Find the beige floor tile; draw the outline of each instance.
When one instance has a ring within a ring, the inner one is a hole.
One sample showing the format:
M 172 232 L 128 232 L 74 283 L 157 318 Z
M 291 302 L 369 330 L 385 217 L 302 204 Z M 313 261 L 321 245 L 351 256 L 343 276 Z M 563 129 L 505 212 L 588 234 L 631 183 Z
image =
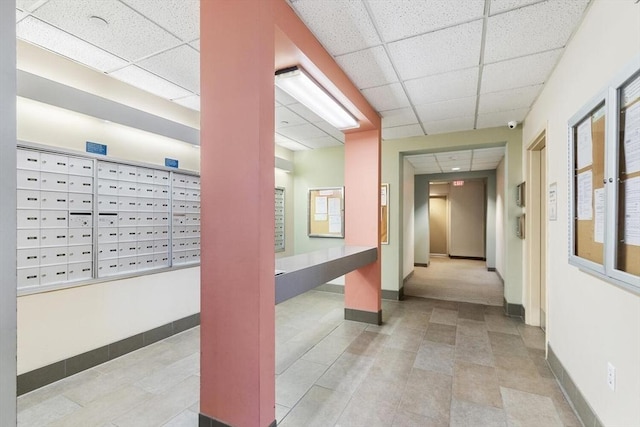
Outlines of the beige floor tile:
M 398 410 L 395 417 L 393 422 L 392 427 L 449 427 L 449 422 L 444 420 L 436 420 L 428 417 L 413 413 L 405 411 Z
M 290 412 L 291 408 L 280 405 L 276 403 L 275 407 L 276 417 L 277 424 L 279 425 L 285 416 Z
M 502 408 L 502 399 L 500 393 L 500 388 L 495 368 L 476 364 L 457 361 L 454 368 L 453 385 L 453 397 L 457 399 L 481 404 L 498 408 Z
M 556 410 L 552 400 L 548 397 L 503 387 L 502 386 L 501 391 L 504 404 L 504 408 L 507 415 L 507 421 L 509 426 L 518 427 L 538 427 L 542 426 L 549 427 L 561 427 L 562 423 Z
M 323 339 L 306 353 L 301 358 L 305 360 L 326 365 L 331 365 L 346 349 L 353 341 L 356 337 L 344 336 L 335 336 L 329 335 Z
M 357 355 L 345 352 L 340 357 L 320 378 L 316 383 L 319 386 L 351 395 L 358 387 L 362 381 L 367 375 L 375 360 L 372 357 Z
M 494 355 L 511 355 L 528 357 L 529 354 L 520 336 L 495 332 L 489 332 L 488 334 Z
M 450 325 L 444 325 L 435 323 L 431 323 L 428 327 L 427 331 L 425 335 L 425 340 L 434 342 L 438 342 L 450 345 L 455 345 L 456 341 L 457 327 Z
M 487 314 L 485 311 L 485 320 L 486 326 L 488 331 L 495 332 L 517 335 L 519 335 L 519 332 L 517 328 L 518 321 L 515 320 L 504 315 L 504 313 L 492 314 Z
M 54 422 L 80 409 L 81 406 L 61 395 L 57 395 L 33 405 L 28 408 L 23 410 L 18 413 L 17 422 L 18 427 L 28 427 L 42 425 L 46 425 Z
M 427 341 L 424 341 L 419 349 L 415 360 L 414 367 L 423 370 L 437 372 L 449 375 L 453 375 L 453 369 L 455 357 L 454 347 L 446 344 Z
M 419 329 L 407 329 L 395 330 L 386 341 L 384 346 L 398 349 L 415 352 L 417 351 L 425 335 L 425 330 Z
M 430 313 L 415 311 L 405 311 L 399 323 L 398 328 L 416 329 L 418 330 L 425 331 L 429 324 Z
M 543 330 L 538 327 L 529 326 L 524 324 L 520 323 L 517 328 L 521 335 L 523 340 L 526 347 L 531 348 L 543 350 L 545 349 L 545 334 Z
M 376 333 L 367 331 L 363 331 L 355 338 L 345 351 L 352 354 L 373 357 L 382 349 L 389 337 L 389 335 Z
M 169 365 L 164 369 L 156 371 L 150 375 L 139 380 L 135 385 L 151 393 L 160 394 L 180 383 L 190 376 L 199 374 L 200 358 L 199 352 L 179 360 Z
M 277 424 L 280 427 L 320 427 L 333 426 L 341 414 L 348 403 L 350 398 L 349 394 L 343 393 L 317 386 L 313 386 L 294 408 L 286 415 L 282 422 Z
M 294 406 L 317 380 L 322 376 L 327 369 L 326 365 L 316 363 L 301 359 L 293 364 L 283 373 L 276 378 L 276 403 L 290 408 Z
M 461 335 L 471 336 L 488 337 L 487 329 L 484 321 L 479 321 L 468 319 L 462 318 L 458 318 L 457 325 L 457 334 L 463 334 Z
M 164 427 L 193 427 L 198 425 L 199 419 L 198 414 L 189 410 L 185 410 L 180 413 L 171 419 L 166 423 L 161 426 Z
M 392 424 L 395 414 L 396 405 L 384 398 L 375 400 L 369 399 L 354 395 L 345 408 L 337 422 L 336 427 L 366 426 L 369 427 L 387 427 Z
M 409 351 L 386 347 L 376 354 L 374 362 L 369 371 L 369 375 L 373 375 L 379 378 L 383 378 L 403 381 L 407 380 L 413 368 L 414 362 L 416 357 L 416 353 Z
M 457 310 L 452 310 L 441 308 L 434 308 L 430 318 L 430 323 L 435 323 L 451 325 L 457 325 L 457 320 L 458 314 Z
M 470 336 L 458 334 L 456 338 L 456 343 L 455 354 L 456 360 L 466 361 L 466 362 L 489 366 L 494 366 L 495 363 L 492 349 L 488 338 L 480 336 Z
M 407 383 L 407 379 L 397 378 L 391 378 L 380 376 L 370 371 L 353 394 L 353 396 L 374 401 L 377 400 L 384 400 L 396 406 L 400 401 L 403 392 Z
M 410 412 L 430 418 L 438 422 L 449 422 L 452 383 L 451 376 L 434 372 L 426 371 L 419 369 L 414 369 L 407 384 L 400 403 L 398 410 L 403 411 Z
M 489 406 L 457 399 L 453 398 L 451 408 L 450 427 L 507 427 L 505 410 Z

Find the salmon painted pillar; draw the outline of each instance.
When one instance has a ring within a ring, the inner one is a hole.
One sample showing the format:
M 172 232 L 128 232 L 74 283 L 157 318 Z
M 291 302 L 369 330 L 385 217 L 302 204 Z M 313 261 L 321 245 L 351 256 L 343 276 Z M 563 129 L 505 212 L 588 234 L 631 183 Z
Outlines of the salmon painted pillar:
M 201 6 L 201 195 L 201 348 L 200 426 L 268 427 L 275 424 L 275 378 L 274 197 L 274 27 L 272 2 L 259 0 L 230 1 L 226 0 L 203 0 Z
M 345 319 L 377 324 L 382 323 L 381 300 L 381 268 L 379 235 L 380 219 L 380 172 L 381 158 L 380 129 L 345 134 L 345 245 L 374 246 L 378 248 L 378 261 L 347 274 L 345 282 Z

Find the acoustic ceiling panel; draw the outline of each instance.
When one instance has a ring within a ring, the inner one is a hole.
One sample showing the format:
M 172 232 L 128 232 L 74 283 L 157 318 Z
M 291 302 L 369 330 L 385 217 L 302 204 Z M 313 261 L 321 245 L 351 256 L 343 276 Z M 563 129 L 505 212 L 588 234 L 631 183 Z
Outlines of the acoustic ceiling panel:
M 397 76 L 389 59 L 387 54 L 382 46 L 377 46 L 372 48 L 336 57 L 336 61 L 345 72 L 350 75 L 353 82 L 357 87 L 361 89 L 383 85 L 398 81 Z
M 199 37 L 200 0 L 120 0 L 125 4 L 156 23 L 163 28 L 184 41 L 191 41 Z

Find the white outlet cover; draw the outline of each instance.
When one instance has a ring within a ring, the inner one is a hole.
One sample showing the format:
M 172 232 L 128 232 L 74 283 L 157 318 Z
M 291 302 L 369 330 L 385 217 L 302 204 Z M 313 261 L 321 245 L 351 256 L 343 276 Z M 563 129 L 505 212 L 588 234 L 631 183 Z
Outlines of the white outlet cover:
M 615 367 L 610 363 L 608 363 L 607 383 L 609 387 L 612 391 L 615 391 Z

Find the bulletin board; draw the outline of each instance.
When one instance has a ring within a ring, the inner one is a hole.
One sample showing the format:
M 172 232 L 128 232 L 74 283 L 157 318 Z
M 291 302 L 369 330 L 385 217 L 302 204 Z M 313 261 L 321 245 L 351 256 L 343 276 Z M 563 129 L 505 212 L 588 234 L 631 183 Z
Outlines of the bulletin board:
M 574 145 L 574 201 L 574 251 L 577 256 L 601 265 L 604 263 L 605 199 L 604 188 L 605 158 L 605 140 L 606 122 L 605 105 L 603 101 L 583 119 L 572 128 Z
M 621 88 L 619 119 L 619 127 L 618 150 L 619 155 L 618 192 L 618 215 L 617 258 L 616 269 L 635 275 L 640 277 L 640 72 Z
M 313 237 L 336 238 L 344 238 L 344 187 L 327 187 L 325 188 L 319 188 L 309 189 L 308 204 L 308 236 Z
M 389 244 L 389 190 L 389 185 L 390 184 L 386 183 L 381 184 L 380 215 L 380 244 Z

